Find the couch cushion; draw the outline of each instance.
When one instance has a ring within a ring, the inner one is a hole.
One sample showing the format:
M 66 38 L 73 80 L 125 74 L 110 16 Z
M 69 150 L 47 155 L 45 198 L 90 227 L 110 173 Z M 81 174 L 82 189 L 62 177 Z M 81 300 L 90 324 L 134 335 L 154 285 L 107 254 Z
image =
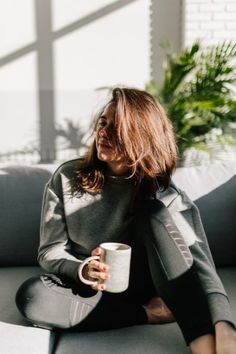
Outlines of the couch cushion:
M 0 223 L 1 227 L 0 236 L 0 266 L 19 265 L 37 265 L 36 259 L 39 237 L 39 232 L 40 216 L 43 192 L 44 187 L 50 176 L 52 171 L 55 167 L 42 165 L 34 167 L 26 166 L 0 166 L 0 188 L 1 204 Z
M 0 266 L 19 265 L 37 265 L 36 261 L 39 238 L 40 213 L 44 186 L 57 166 L 55 165 L 40 165 L 36 166 L 0 166 L 0 192 L 2 205 L 0 217 L 1 232 L 0 239 Z M 182 189 L 186 191 L 190 198 L 194 200 L 200 209 L 203 222 L 215 262 L 218 266 L 231 265 L 236 265 L 236 239 L 235 235 L 236 225 L 236 166 L 231 163 L 216 163 L 208 166 L 203 166 L 183 168 L 178 168 L 173 177 L 176 184 Z
M 232 163 L 216 163 L 208 166 L 204 166 L 183 168 L 178 168 L 173 177 L 174 182 L 183 190 L 187 193 L 190 198 L 195 201 L 200 210 L 203 223 L 216 266 L 236 265 L 236 165 Z
M 137 354 L 161 354 L 165 353 L 172 354 L 186 354 L 191 352 L 184 341 L 180 331 L 177 325 L 174 323 L 172 324 L 168 324 L 156 326 L 152 325 L 146 325 L 134 326 L 120 329 L 94 332 L 72 333 L 62 333 L 57 344 L 55 354 L 72 354 L 76 353 L 85 354 L 91 353 L 102 354 L 120 353 Z
M 172 354 L 180 354 L 190 353 L 189 347 L 187 348 L 182 335 L 176 323 L 171 324 L 157 325 L 148 325 L 136 326 L 113 330 L 106 331 L 88 332 L 75 333 L 65 332 L 62 333 L 57 344 L 55 354 L 72 354 L 76 353 L 85 354 L 91 353 L 102 354 L 118 353 L 141 354 L 154 354 L 152 353 L 161 354 L 165 353 Z M 217 270 L 222 280 L 230 299 L 233 317 L 236 318 L 236 267 L 219 269 Z

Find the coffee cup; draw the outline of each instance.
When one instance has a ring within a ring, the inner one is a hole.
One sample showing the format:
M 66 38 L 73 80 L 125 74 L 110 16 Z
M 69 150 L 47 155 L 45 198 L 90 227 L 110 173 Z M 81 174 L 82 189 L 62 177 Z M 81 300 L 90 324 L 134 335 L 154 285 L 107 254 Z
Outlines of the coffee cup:
M 131 258 L 131 247 L 126 244 L 111 242 L 106 242 L 99 245 L 99 246 L 103 251 L 102 256 L 92 256 L 87 258 L 80 264 L 79 271 L 79 277 L 82 282 L 88 285 L 95 285 L 103 283 L 106 285 L 106 291 L 114 293 L 117 293 L 125 291 L 129 285 L 130 264 Z M 82 273 L 84 266 L 94 259 L 99 260 L 108 265 L 109 269 L 110 278 L 106 280 L 93 281 L 84 278 Z

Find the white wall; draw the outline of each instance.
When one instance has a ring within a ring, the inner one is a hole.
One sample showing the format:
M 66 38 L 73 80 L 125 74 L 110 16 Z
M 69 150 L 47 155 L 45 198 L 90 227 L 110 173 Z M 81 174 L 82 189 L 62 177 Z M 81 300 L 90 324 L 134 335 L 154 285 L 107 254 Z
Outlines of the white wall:
M 52 15 L 52 28 L 48 36 L 52 44 L 52 85 L 48 88 L 55 93 L 53 107 L 48 112 L 48 120 L 52 119 L 56 125 L 63 125 L 65 118 L 69 118 L 81 125 L 83 130 L 87 127 L 93 114 L 106 98 L 106 92 L 94 91 L 99 86 L 113 86 L 121 84 L 143 88 L 145 84 L 150 78 L 150 60 L 153 55 L 151 48 L 151 36 L 154 32 L 150 27 L 150 19 L 153 6 L 160 9 L 160 0 L 48 0 L 0 0 L 0 155 L 5 151 L 25 148 L 39 143 L 40 108 L 38 92 L 46 87 L 39 87 L 39 67 L 38 53 L 39 47 L 43 51 L 42 42 L 38 42 L 36 26 L 35 1 L 47 4 L 51 1 Z M 195 39 L 200 39 L 204 45 L 228 39 L 236 40 L 236 0 L 183 0 L 183 45 L 190 45 Z M 158 25 L 152 17 L 152 23 L 158 33 Z M 167 7 L 166 22 L 170 13 Z M 42 12 L 41 19 L 43 25 L 44 17 Z M 55 117 L 49 112 L 55 112 Z
M 232 40 L 236 41 L 236 0 L 185 0 L 185 20 L 184 41 L 184 45 L 190 46 L 195 40 L 199 39 L 203 45 L 215 44 L 225 40 Z
M 95 89 L 101 86 L 113 86 L 121 84 L 131 86 L 143 87 L 150 77 L 149 68 L 149 0 L 112 0 L 52 0 L 52 32 L 48 34 L 52 40 L 53 62 L 53 86 L 55 94 L 55 124 L 63 124 L 65 118 L 70 118 L 83 126 L 87 126 L 92 114 L 104 100 L 105 92 L 96 92 Z M 31 141 L 38 143 L 40 122 L 38 96 L 39 85 L 38 68 L 38 46 L 36 30 L 34 0 L 0 0 L 0 154 L 6 151 L 28 147 Z M 50 0 L 39 0 L 46 3 Z M 43 13 L 41 18 L 43 22 Z

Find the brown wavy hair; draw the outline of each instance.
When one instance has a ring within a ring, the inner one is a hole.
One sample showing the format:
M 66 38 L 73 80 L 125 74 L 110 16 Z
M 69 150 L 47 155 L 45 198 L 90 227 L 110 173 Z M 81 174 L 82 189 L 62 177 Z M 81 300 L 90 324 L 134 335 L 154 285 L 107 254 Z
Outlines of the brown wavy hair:
M 118 151 L 122 151 L 126 158 L 132 175 L 136 177 L 137 192 L 141 192 L 146 195 L 155 195 L 157 190 L 164 189 L 169 185 L 172 173 L 176 167 L 177 159 L 177 147 L 173 127 L 162 106 L 152 95 L 144 91 L 134 88 L 115 88 L 112 92 L 112 97 L 95 119 L 94 132 L 96 132 L 96 123 L 104 109 L 108 104 L 112 104 L 114 108 L 114 126 L 116 134 L 116 146 Z M 84 157 L 79 160 L 76 175 L 72 182 L 72 193 L 82 192 L 97 193 L 101 192 L 104 183 L 106 172 L 106 163 L 98 159 L 95 138 L 93 142 L 89 147 Z

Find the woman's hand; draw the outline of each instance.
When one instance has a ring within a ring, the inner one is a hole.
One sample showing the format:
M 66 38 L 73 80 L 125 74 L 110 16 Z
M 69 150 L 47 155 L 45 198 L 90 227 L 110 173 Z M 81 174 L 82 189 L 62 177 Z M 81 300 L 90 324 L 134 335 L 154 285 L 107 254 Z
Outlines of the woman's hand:
M 216 354 L 236 354 L 236 330 L 228 323 L 224 321 L 219 321 L 221 322 L 216 323 L 215 327 L 216 339 Z
M 99 260 L 92 260 L 84 267 L 83 271 L 83 275 L 86 279 L 94 281 L 98 281 L 98 285 L 91 285 L 91 286 L 94 290 L 98 290 L 102 291 L 106 289 L 106 285 L 101 282 L 107 279 L 110 279 L 110 275 L 108 273 L 108 265 L 104 263 Z M 92 251 L 91 254 L 93 256 L 99 256 L 102 258 L 104 252 L 102 248 L 98 247 Z

